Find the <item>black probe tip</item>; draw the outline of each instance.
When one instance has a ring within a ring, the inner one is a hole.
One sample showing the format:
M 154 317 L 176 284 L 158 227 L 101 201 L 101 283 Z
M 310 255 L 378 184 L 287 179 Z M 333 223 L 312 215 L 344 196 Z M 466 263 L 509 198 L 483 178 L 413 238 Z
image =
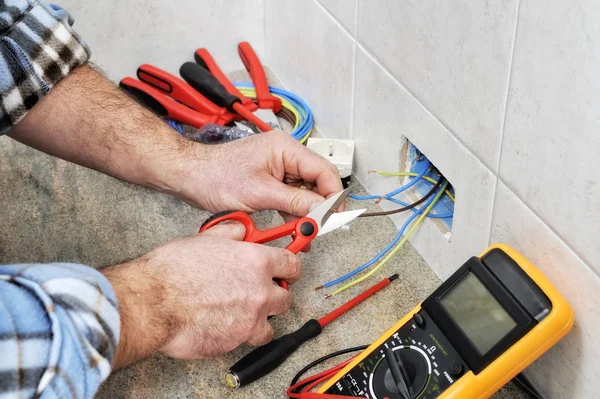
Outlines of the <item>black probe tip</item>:
M 395 274 L 390 277 L 389 278 L 390 282 L 398 279 L 399 278 L 399 274 Z

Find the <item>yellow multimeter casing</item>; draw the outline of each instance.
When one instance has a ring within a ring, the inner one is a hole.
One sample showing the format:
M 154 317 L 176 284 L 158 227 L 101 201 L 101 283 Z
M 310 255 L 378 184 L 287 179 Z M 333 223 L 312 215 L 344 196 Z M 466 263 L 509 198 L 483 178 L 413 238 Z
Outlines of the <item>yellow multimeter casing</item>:
M 550 281 L 522 255 L 508 245 L 499 244 L 491 246 L 477 257 L 473 257 L 441 285 L 434 293 L 405 316 L 317 391 L 323 393 L 380 399 L 400 399 L 383 354 L 383 346 L 391 348 L 403 366 L 411 382 L 410 391 L 412 398 L 469 399 L 488 398 L 560 340 L 572 327 L 575 318 L 571 307 Z

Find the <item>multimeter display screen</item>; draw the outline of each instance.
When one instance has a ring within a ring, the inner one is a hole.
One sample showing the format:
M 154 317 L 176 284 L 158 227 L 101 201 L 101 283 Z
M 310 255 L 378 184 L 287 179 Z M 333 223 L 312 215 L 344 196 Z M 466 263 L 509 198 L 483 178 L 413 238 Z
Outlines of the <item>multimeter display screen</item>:
M 497 343 L 513 329 L 517 324 L 497 300 L 493 296 L 473 272 L 469 272 L 442 297 L 439 302 L 454 321 L 481 354 L 485 354 Z

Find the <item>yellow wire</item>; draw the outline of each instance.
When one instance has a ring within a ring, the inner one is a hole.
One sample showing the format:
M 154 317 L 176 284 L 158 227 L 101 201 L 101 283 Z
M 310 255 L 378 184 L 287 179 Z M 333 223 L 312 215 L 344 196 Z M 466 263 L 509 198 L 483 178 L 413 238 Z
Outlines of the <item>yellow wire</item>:
M 282 106 L 289 110 L 295 117 L 296 122 L 293 129 L 296 129 L 300 124 L 301 116 L 297 108 L 290 102 L 286 99 L 278 95 L 274 95 L 282 100 Z M 250 88 L 242 88 L 238 87 L 238 89 L 243 95 L 251 98 L 255 98 L 256 94 L 255 90 Z M 307 141 L 310 136 L 312 132 L 312 127 L 310 131 L 299 141 L 302 145 Z
M 383 176 L 418 176 L 418 174 L 413 172 L 385 172 L 373 171 L 373 172 Z M 426 176 L 422 176 L 422 180 L 423 179 L 430 182 L 434 184 L 438 182 L 437 181 L 430 177 Z M 449 190 L 446 190 L 445 193 L 451 200 L 453 202 L 455 202 L 455 198 Z
M 414 232 L 419 225 L 423 222 L 427 215 L 439 200 L 448 185 L 447 180 L 437 194 L 432 202 L 425 210 L 417 220 L 411 227 L 409 231 L 404 235 L 400 241 L 392 250 L 376 267 L 372 269 L 366 274 L 337 289 L 325 297 L 329 297 L 337 294 L 365 280 L 374 274 L 397 253 Z

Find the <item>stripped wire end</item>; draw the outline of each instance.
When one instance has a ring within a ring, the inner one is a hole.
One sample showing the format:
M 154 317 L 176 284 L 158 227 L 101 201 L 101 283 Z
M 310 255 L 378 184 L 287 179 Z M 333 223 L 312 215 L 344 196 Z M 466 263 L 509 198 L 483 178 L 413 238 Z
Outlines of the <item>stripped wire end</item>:
M 333 294 L 328 294 L 324 296 L 324 299 L 329 299 L 332 295 Z
M 379 171 L 373 170 L 368 170 L 368 174 L 377 174 L 378 172 Z
M 376 203 L 374 204 L 378 204 L 382 201 L 386 199 L 386 196 L 382 196 L 374 202 Z
M 315 291 L 316 291 L 320 290 L 324 288 L 324 285 L 320 285 L 320 286 L 315 287 Z

